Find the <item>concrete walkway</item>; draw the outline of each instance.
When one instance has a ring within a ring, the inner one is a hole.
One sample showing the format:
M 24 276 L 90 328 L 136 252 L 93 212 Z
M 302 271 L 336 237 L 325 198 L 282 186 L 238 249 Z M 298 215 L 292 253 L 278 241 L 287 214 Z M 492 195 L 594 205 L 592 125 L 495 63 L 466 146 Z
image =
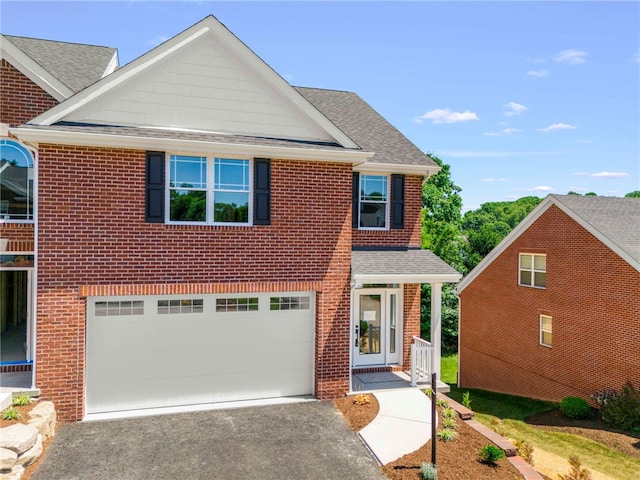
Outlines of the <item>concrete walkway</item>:
M 384 465 L 418 449 L 430 439 L 431 433 L 431 401 L 419 388 L 403 388 L 401 389 L 372 392 L 379 404 L 379 413 L 373 421 L 359 432 L 360 436 L 381 464 Z

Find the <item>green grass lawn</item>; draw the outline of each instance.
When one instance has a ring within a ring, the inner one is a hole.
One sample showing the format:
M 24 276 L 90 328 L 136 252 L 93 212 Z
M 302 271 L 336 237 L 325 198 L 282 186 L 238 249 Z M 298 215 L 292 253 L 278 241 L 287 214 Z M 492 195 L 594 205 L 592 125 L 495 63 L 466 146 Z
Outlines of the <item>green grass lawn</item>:
M 473 389 L 458 388 L 454 385 L 457 380 L 457 355 L 442 357 L 442 381 L 450 384 L 451 390 L 447 395 L 461 403 L 463 392 L 470 391 L 471 409 L 476 413 L 475 418 L 482 423 L 491 428 L 496 419 L 500 420 L 502 433 L 511 438 L 528 442 L 535 448 L 554 454 L 566 459 L 571 455 L 577 455 L 584 466 L 617 479 L 632 480 L 640 479 L 640 460 L 608 448 L 598 443 L 580 436 L 565 433 L 545 431 L 527 424 L 524 420 L 531 415 L 548 411 L 557 407 L 555 403 Z

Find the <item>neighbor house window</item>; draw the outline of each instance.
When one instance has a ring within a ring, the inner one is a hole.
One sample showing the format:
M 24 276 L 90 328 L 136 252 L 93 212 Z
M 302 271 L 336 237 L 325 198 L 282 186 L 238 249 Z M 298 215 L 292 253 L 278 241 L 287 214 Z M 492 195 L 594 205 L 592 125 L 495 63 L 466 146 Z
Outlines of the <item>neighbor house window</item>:
M 371 228 L 386 229 L 388 226 L 388 177 L 376 175 L 360 175 L 359 202 L 359 227 L 364 228 Z
M 169 160 L 169 221 L 174 222 L 184 222 L 218 224 L 222 223 L 249 224 L 250 186 L 250 160 L 180 155 L 170 155 Z
M 14 141 L 4 139 L 0 141 L 0 220 L 33 221 L 33 156 L 25 147 Z
M 540 344 L 545 346 L 552 347 L 552 317 L 544 315 L 540 315 Z
M 547 276 L 546 271 L 546 255 L 542 254 L 519 254 L 519 285 L 526 286 L 545 288 Z

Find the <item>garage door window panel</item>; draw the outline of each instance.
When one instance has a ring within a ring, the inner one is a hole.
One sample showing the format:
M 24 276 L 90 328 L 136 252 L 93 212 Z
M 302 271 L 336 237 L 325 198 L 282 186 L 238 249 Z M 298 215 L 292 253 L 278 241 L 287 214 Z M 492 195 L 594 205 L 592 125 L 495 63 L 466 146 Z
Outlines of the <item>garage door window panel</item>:
M 216 312 L 249 312 L 258 311 L 259 307 L 259 301 L 257 297 L 250 297 L 248 298 L 222 298 L 216 299 Z
M 144 301 L 104 301 L 95 303 L 95 316 L 119 316 L 142 315 L 144 314 Z

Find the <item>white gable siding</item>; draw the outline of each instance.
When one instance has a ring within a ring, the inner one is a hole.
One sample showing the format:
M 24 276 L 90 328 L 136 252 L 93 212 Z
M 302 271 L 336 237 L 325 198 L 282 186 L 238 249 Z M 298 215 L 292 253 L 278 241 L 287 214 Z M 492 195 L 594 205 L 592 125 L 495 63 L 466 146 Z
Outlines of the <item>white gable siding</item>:
M 321 141 L 335 141 L 325 130 L 311 120 L 302 109 L 283 96 L 277 89 L 226 49 L 210 33 L 161 61 L 132 78 L 127 82 L 86 105 L 64 119 L 70 121 L 114 125 L 143 126 L 190 129 L 216 132 Z

